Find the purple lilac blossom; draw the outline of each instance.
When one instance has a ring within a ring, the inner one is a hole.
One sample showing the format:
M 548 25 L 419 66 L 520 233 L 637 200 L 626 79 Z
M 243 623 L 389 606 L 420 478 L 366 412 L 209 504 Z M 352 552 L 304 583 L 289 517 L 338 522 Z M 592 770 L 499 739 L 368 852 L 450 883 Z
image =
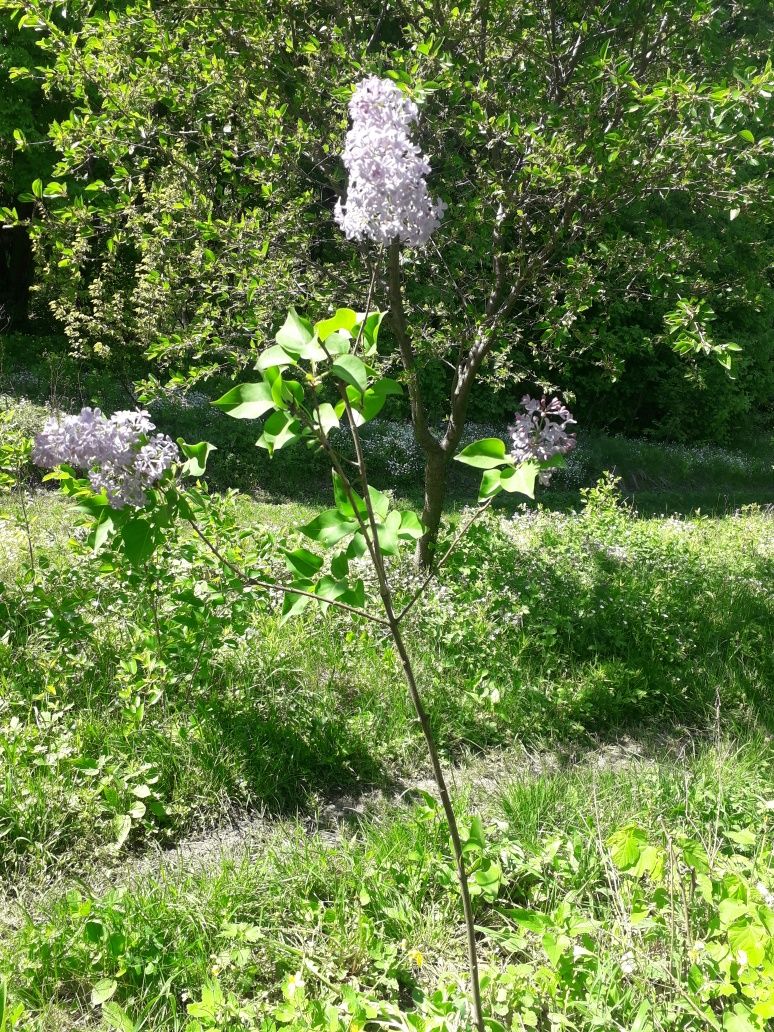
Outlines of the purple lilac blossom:
M 442 200 L 432 200 L 428 194 L 425 178 L 430 172 L 429 160 L 409 138 L 409 128 L 419 115 L 416 105 L 391 80 L 370 76 L 359 83 L 349 103 L 352 126 L 346 138 L 343 161 L 350 177 L 346 201 L 338 200 L 334 217 L 348 239 L 367 239 L 388 245 L 397 238 L 413 246 L 423 246 L 439 224 L 446 206 Z
M 108 420 L 99 409 L 85 407 L 79 414 L 50 418 L 35 439 L 32 459 L 40 466 L 49 467 L 66 464 L 86 471 L 93 489 L 98 492 L 105 491 L 111 507 L 118 509 L 128 506 L 139 508 L 147 503 L 146 491 L 152 487 L 179 456 L 177 447 L 169 437 L 157 432 L 146 411 L 118 411 Z
M 557 398 L 536 400 L 527 395 L 522 398 L 521 404 L 524 411 L 516 413 L 514 423 L 508 428 L 512 443 L 511 453 L 518 463 L 532 460 L 542 462 L 571 451 L 576 445 L 576 437 L 567 431 L 567 427 L 576 423 L 569 410 Z M 552 470 L 540 470 L 538 481 L 544 485 L 549 484 Z

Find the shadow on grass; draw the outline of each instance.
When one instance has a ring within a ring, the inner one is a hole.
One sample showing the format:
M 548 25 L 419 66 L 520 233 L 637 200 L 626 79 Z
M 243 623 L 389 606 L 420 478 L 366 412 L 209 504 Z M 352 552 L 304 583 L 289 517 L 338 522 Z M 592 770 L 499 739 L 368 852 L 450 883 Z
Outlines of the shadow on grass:
M 261 808 L 275 816 L 303 813 L 314 807 L 320 796 L 343 791 L 358 791 L 375 786 L 388 787 L 392 782 L 390 773 L 365 740 L 347 723 L 346 716 L 315 712 L 291 713 L 287 707 L 273 707 L 263 711 L 246 704 L 214 699 L 199 708 L 197 719 L 200 730 L 198 761 L 210 777 L 231 800 L 241 799 L 248 806 Z
M 719 709 L 724 719 L 751 722 L 774 734 L 774 652 L 771 647 L 772 598 L 764 586 L 771 583 L 771 571 L 765 557 L 751 560 L 745 577 L 732 578 L 717 558 L 709 568 L 700 552 L 689 552 L 675 544 L 647 554 L 589 541 L 587 554 L 562 551 L 562 545 L 530 553 L 522 564 L 502 561 L 503 545 L 488 555 L 486 529 L 473 531 L 473 552 L 457 559 L 445 577 L 451 586 L 479 563 L 488 563 L 488 599 L 471 598 L 472 630 L 442 636 L 437 673 L 426 663 L 424 676 L 433 682 L 430 705 L 434 726 L 447 751 L 454 754 L 460 747 L 482 749 L 519 740 L 539 747 L 560 739 L 606 738 L 679 726 L 701 729 L 713 726 Z M 514 597 L 528 607 L 521 630 L 497 631 Z M 490 704 L 492 688 L 497 690 L 498 702 Z M 484 604 L 486 616 L 474 610 Z

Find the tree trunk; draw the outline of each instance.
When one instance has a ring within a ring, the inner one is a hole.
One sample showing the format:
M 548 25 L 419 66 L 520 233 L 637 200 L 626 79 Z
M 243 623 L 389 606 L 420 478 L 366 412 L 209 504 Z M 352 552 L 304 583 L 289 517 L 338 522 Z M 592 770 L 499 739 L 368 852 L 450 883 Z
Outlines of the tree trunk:
M 430 569 L 433 564 L 439 528 L 446 494 L 448 471 L 448 452 L 440 451 L 426 455 L 424 478 L 424 502 L 422 516 L 425 532 L 417 545 L 416 559 L 419 568 Z

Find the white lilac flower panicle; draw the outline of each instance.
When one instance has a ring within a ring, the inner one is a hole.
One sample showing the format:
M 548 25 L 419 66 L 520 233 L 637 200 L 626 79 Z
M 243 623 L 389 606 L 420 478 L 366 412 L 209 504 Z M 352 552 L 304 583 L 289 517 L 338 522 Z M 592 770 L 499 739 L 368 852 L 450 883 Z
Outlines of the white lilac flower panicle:
M 568 426 L 577 424 L 569 410 L 557 398 L 536 400 L 527 395 L 520 401 L 524 412 L 516 412 L 515 420 L 508 430 L 512 442 L 511 453 L 518 463 L 530 460 L 543 462 L 568 453 L 577 445 L 575 435 L 568 432 Z M 548 485 L 553 470 L 545 469 L 539 473 L 538 480 L 541 484 Z
M 336 202 L 335 219 L 348 239 L 367 239 L 386 245 L 397 239 L 416 247 L 424 245 L 438 226 L 446 206 L 443 201 L 430 199 L 425 178 L 430 172 L 429 160 L 410 139 L 409 129 L 418 116 L 418 108 L 391 80 L 370 76 L 359 83 L 349 103 L 352 126 L 346 137 L 343 161 L 350 176 L 346 200 Z
M 158 482 L 166 471 L 179 457 L 178 448 L 170 438 L 156 431 L 147 411 L 118 411 L 108 419 L 98 408 L 85 407 L 79 414 L 50 418 L 35 439 L 33 457 L 36 464 L 48 468 L 64 464 L 86 471 L 94 492 L 105 491 L 112 508 L 119 509 L 127 506 L 141 509 L 147 502 L 146 492 Z

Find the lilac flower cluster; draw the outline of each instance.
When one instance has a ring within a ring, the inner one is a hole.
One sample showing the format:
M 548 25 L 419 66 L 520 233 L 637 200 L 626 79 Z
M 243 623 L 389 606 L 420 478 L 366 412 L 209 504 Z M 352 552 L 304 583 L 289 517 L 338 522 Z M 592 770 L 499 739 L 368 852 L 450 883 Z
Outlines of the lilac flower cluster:
M 508 428 L 512 443 L 511 453 L 518 463 L 530 460 L 546 461 L 558 455 L 564 455 L 571 451 L 577 443 L 574 435 L 567 432 L 567 427 L 576 423 L 570 412 L 557 398 L 536 400 L 527 395 L 522 398 L 521 404 L 524 411 L 516 414 L 514 423 Z M 550 482 L 551 469 L 539 472 L 538 481 L 545 486 Z
M 169 437 L 157 432 L 146 411 L 118 411 L 108 419 L 99 409 L 84 407 L 79 414 L 49 419 L 34 441 L 33 459 L 39 466 L 48 467 L 65 464 L 87 471 L 93 489 L 98 492 L 104 490 L 112 507 L 118 509 L 128 505 L 139 509 L 147 503 L 146 491 L 154 485 L 179 456 L 177 447 Z
M 337 202 L 335 213 L 336 221 L 349 239 L 367 239 L 387 245 L 397 238 L 414 246 L 424 245 L 438 225 L 446 206 L 442 200 L 433 200 L 429 197 L 425 178 L 430 172 L 429 160 L 409 138 L 409 128 L 419 115 L 416 107 L 391 80 L 370 76 L 358 85 L 349 104 L 352 126 L 346 138 L 343 160 L 349 174 L 349 186 L 346 201 Z

